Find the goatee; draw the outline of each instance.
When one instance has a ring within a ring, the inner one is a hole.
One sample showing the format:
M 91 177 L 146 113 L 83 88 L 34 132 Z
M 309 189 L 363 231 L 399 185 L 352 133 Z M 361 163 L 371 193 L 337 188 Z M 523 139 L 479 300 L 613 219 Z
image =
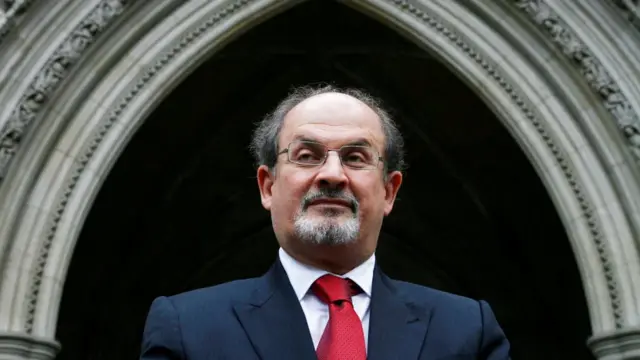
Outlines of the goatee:
M 356 242 L 360 228 L 360 222 L 358 216 L 358 211 L 359 205 L 356 198 L 337 189 L 322 189 L 315 193 L 308 193 L 302 201 L 300 210 L 296 216 L 294 223 L 294 230 L 297 238 L 304 242 L 317 245 L 344 245 Z M 308 213 L 308 207 L 315 200 L 320 198 L 329 199 L 336 199 L 349 202 L 352 214 L 347 219 L 341 219 L 344 215 L 344 211 L 329 208 L 324 210 L 321 215 L 314 217 Z

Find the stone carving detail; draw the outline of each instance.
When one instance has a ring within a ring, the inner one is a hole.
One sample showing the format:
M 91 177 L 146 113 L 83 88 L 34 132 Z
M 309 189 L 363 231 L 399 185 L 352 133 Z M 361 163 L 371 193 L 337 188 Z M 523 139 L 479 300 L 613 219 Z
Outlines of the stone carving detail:
M 5 176 L 10 162 L 19 147 L 24 133 L 33 123 L 39 112 L 58 85 L 68 74 L 70 69 L 82 55 L 84 51 L 117 15 L 121 13 L 130 1 L 124 0 L 104 0 L 95 7 L 90 13 L 71 33 L 62 43 L 33 80 L 6 124 L 0 131 L 0 183 Z
M 17 23 L 19 22 L 19 18 L 25 13 L 28 8 L 35 0 L 0 0 L 0 43 Z
M 54 214 L 50 220 L 50 225 L 45 239 L 40 249 L 35 271 L 35 275 L 31 280 L 30 292 L 27 301 L 28 306 L 27 320 L 25 324 L 25 331 L 31 334 L 35 317 L 35 312 L 42 278 L 48 257 L 51 245 L 55 237 L 59 223 L 64 213 L 78 181 L 95 152 L 111 128 L 118 120 L 131 101 L 138 95 L 150 80 L 179 54 L 187 48 L 196 40 L 211 28 L 256 0 L 237 0 L 215 14 L 191 32 L 183 36 L 172 48 L 167 51 L 153 64 L 149 65 L 129 91 L 111 110 L 106 118 L 101 121 L 101 125 L 92 138 L 85 146 L 81 158 L 74 165 L 72 173 L 68 180 L 66 187 L 61 197 L 57 200 Z
M 1 10 L 4 14 L 5 13 L 10 9 L 13 7 L 14 0 L 0 0 L 0 12 Z
M 602 64 L 579 38 L 553 11 L 544 0 L 513 0 L 516 7 L 522 10 L 530 16 L 534 22 L 541 26 L 550 37 L 578 68 L 590 86 L 600 96 L 606 109 L 610 112 L 627 141 L 630 148 L 637 161 L 640 162 L 640 118 L 631 105 L 627 98 Z
M 58 85 L 68 74 L 70 69 L 78 60 L 95 39 L 116 17 L 122 13 L 133 0 L 103 0 L 80 23 L 61 44 L 32 82 L 7 124 L 0 132 L 0 181 L 2 178 L 12 157 L 18 148 L 23 135 L 28 128 L 33 123 L 39 112 Z M 27 320 L 25 327 L 26 333 L 31 333 L 34 319 L 34 315 L 41 282 L 54 234 L 50 234 L 40 249 L 29 296 L 27 303 Z M 56 219 L 60 218 L 65 206 L 59 205 L 56 212 Z M 69 196 L 73 186 L 64 194 Z
M 5 11 L 6 12 L 14 7 L 16 1 L 14 0 L 4 0 L 0 1 L 0 9 Z
M 611 0 L 614 4 L 620 8 L 623 14 L 631 23 L 633 25 L 640 31 L 640 0 Z
M 597 218 L 594 214 L 593 207 L 590 203 L 572 169 L 562 149 L 556 145 L 556 141 L 548 132 L 533 110 L 534 108 L 525 98 L 520 95 L 515 84 L 510 84 L 500 72 L 498 67 L 491 63 L 465 39 L 448 28 L 438 19 L 404 0 L 390 0 L 393 4 L 424 22 L 447 38 L 485 70 L 490 77 L 504 90 L 533 126 L 544 141 L 556 160 L 572 190 L 575 197 L 579 203 L 589 229 L 590 236 L 596 247 L 605 276 L 615 322 L 617 328 L 623 328 L 624 317 L 616 276 L 602 232 Z M 607 74 L 603 72 L 593 72 L 593 81 L 605 84 L 603 91 L 607 91 L 613 82 L 599 74 Z M 568 37 L 558 36 L 570 48 L 579 44 Z M 545 9 L 532 14 L 542 19 L 548 18 L 549 11 Z M 531 3 L 531 1 L 518 1 L 518 3 Z M 640 140 L 640 136 L 636 134 L 636 140 Z

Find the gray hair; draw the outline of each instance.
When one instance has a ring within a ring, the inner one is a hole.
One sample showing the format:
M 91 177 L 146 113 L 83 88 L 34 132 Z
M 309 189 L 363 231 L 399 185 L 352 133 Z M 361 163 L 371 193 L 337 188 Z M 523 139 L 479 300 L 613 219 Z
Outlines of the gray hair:
M 303 101 L 314 96 L 326 93 L 340 93 L 348 95 L 360 101 L 372 109 L 380 118 L 385 140 L 385 148 L 383 156 L 386 173 L 404 170 L 405 165 L 404 158 L 404 140 L 394 121 L 389 114 L 382 106 L 380 100 L 362 90 L 351 88 L 341 88 L 331 85 L 305 86 L 294 88 L 292 92 L 276 106 L 275 110 L 264 117 L 258 124 L 254 132 L 250 146 L 258 166 L 265 165 L 271 169 L 275 167 L 279 150 L 279 136 L 286 116 L 290 110 Z

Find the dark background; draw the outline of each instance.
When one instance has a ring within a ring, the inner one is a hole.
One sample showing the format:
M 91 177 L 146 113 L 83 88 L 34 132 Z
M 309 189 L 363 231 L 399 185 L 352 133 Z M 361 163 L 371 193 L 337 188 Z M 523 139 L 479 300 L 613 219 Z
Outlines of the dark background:
M 253 161 L 247 148 L 254 124 L 294 86 L 316 81 L 361 87 L 386 100 L 406 137 L 409 167 L 394 210 L 384 224 L 377 259 L 389 276 L 489 301 L 513 345 L 513 359 L 592 359 L 584 343 L 591 332 L 583 289 L 568 239 L 550 199 L 526 157 L 492 112 L 456 76 L 431 55 L 383 25 L 347 7 L 326 0 L 308 2 L 267 21 L 223 49 L 185 80 L 145 122 L 116 164 L 94 204 L 77 245 L 65 285 L 57 334 L 63 348 L 58 359 L 137 359 L 146 312 L 153 298 L 235 279 L 261 275 L 276 258 L 278 248 L 271 229 L 269 214 L 260 205 Z

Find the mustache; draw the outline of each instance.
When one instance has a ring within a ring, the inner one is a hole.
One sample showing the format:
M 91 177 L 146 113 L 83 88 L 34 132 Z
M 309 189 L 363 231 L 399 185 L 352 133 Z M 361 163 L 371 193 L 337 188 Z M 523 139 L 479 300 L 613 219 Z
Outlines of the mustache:
M 303 198 L 302 205 L 303 210 L 306 210 L 310 205 L 314 201 L 320 198 L 341 200 L 349 203 L 351 209 L 354 213 L 357 212 L 359 205 L 358 200 L 354 196 L 337 189 L 322 189 L 318 191 L 313 193 L 309 193 Z

